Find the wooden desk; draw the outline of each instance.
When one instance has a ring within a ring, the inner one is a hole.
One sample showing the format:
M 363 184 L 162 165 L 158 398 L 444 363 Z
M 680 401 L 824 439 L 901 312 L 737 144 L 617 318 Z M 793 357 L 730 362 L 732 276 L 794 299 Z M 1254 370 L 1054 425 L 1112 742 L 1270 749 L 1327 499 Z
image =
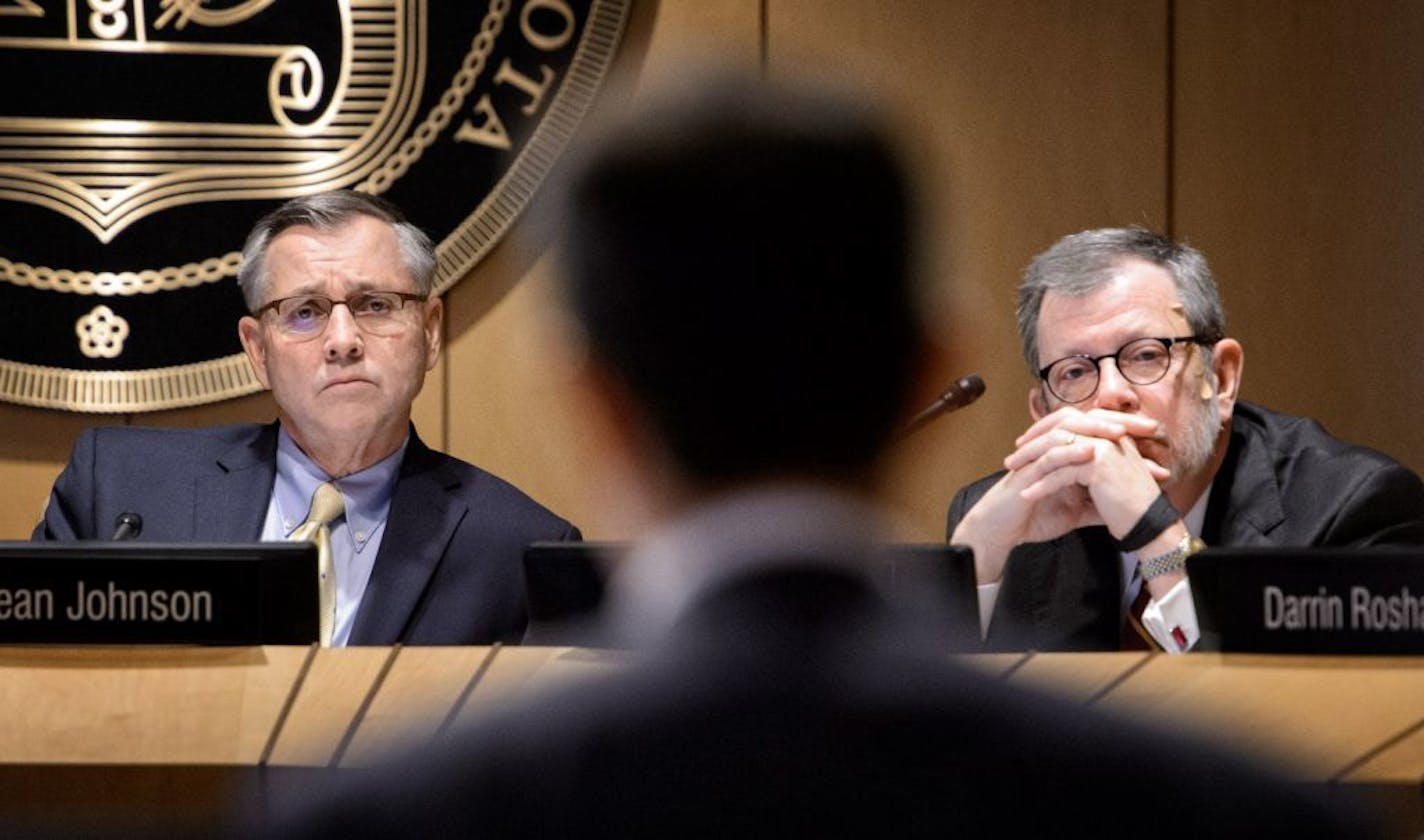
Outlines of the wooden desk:
M 113 648 L 0 648 L 0 805 L 6 818 L 43 818 L 60 812 L 104 821 L 166 813 L 197 827 L 208 825 L 245 791 L 257 791 L 265 775 L 320 767 L 369 766 L 394 746 L 440 737 L 451 727 L 467 723 L 503 703 L 629 663 L 626 653 L 571 648 Z M 1213 742 L 1268 757 L 1302 781 L 1365 796 L 1376 802 L 1403 835 L 1424 831 L 1424 657 L 1279 657 L 1207 654 L 1173 657 L 1138 653 L 993 655 L 955 658 L 996 678 L 1052 690 L 1071 702 L 1139 716 L 1170 728 L 1198 732 Z

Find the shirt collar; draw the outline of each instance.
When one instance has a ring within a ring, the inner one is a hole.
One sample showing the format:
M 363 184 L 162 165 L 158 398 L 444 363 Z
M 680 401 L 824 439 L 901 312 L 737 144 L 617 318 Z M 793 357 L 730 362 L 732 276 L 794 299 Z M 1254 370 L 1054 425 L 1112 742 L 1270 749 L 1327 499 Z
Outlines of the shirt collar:
M 402 459 L 409 440 L 409 434 L 395 452 L 375 464 L 360 471 L 334 480 L 301 450 L 284 427 L 279 425 L 274 495 L 285 536 L 290 537 L 291 533 L 305 521 L 315 488 L 323 482 L 332 481 L 342 493 L 345 510 L 342 518 L 348 527 L 344 530 L 355 551 L 360 551 L 387 517 Z

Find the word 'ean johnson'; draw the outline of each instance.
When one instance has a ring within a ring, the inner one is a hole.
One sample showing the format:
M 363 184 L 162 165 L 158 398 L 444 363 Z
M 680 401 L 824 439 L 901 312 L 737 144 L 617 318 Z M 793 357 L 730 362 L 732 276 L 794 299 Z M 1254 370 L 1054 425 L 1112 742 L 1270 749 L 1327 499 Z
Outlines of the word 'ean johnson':
M 55 590 L 48 588 L 0 588 L 0 621 L 55 621 L 57 616 L 71 622 L 209 623 L 213 620 L 213 594 L 209 590 L 122 588 L 111 580 L 97 587 L 80 578 L 71 598 L 66 601 L 57 601 Z

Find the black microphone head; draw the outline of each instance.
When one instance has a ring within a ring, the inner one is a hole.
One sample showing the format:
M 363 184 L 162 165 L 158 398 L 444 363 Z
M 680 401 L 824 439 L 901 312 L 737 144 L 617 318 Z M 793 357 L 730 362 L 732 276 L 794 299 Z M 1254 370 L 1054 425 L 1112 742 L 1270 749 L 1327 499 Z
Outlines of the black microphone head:
M 986 387 L 982 378 L 976 374 L 969 374 L 957 380 L 933 403 L 913 419 L 899 433 L 896 439 L 903 439 L 938 416 L 964 407 L 974 402 L 984 393 Z
M 135 539 L 141 534 L 143 526 L 143 518 L 136 512 L 123 512 L 115 518 L 115 527 L 114 540 Z
M 969 374 L 956 381 L 955 386 L 960 395 L 956 401 L 958 407 L 966 406 L 978 399 L 985 391 L 986 387 L 982 378 L 976 374 Z

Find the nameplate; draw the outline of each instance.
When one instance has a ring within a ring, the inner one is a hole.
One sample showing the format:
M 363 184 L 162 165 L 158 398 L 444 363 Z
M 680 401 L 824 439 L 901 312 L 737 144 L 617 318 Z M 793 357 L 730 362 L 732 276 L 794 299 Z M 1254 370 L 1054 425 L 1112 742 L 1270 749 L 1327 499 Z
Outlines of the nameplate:
M 318 638 L 315 546 L 300 543 L 180 544 L 75 542 L 67 543 L 0 543 L 0 644 L 309 644 Z
M 1189 558 L 1187 568 L 1202 635 L 1198 649 L 1231 652 L 1361 654 L 1424 654 L 1424 549 L 1263 549 L 1215 548 Z

